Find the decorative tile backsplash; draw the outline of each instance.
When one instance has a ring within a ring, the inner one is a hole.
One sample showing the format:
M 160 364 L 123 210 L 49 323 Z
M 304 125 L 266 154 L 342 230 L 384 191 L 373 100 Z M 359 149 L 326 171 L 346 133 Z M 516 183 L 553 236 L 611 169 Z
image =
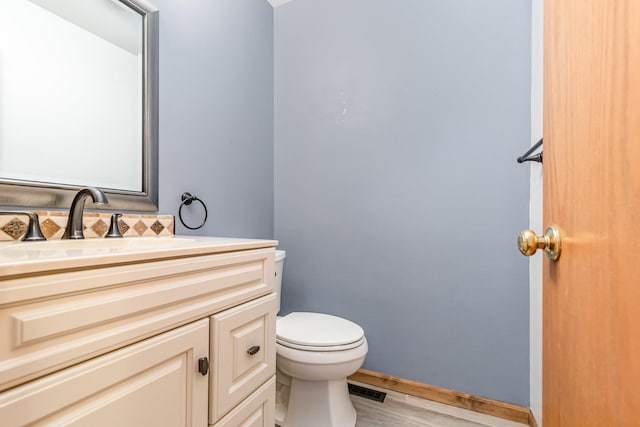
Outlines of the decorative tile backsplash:
M 124 214 L 119 219 L 119 228 L 122 235 L 126 237 L 169 236 L 174 235 L 174 217 L 170 215 Z M 66 212 L 58 211 L 35 211 L 39 216 L 39 220 L 42 232 L 48 241 L 62 238 L 67 221 L 68 216 Z M 0 215 L 0 241 L 20 240 L 27 230 L 28 218 L 24 215 Z M 102 238 L 108 231 L 112 214 L 108 212 L 84 212 L 83 216 L 84 234 L 85 238 Z

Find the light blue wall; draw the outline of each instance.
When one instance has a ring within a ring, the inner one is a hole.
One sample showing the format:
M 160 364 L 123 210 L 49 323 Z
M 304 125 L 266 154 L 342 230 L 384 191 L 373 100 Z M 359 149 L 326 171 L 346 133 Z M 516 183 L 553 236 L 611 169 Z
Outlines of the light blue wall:
M 281 6 L 274 11 L 265 0 L 153 1 L 160 11 L 160 213 L 177 215 L 181 192 L 190 191 L 208 202 L 209 220 L 205 228 L 191 233 L 270 238 L 277 237 L 288 252 L 284 276 L 283 311 L 316 310 L 350 318 L 364 326 L 371 348 L 364 367 L 389 374 L 524 405 L 529 404 L 528 293 L 527 260 L 517 253 L 514 242 L 517 232 L 528 225 L 528 168 L 517 165 L 513 159 L 527 148 L 530 135 L 530 9 L 528 0 L 296 0 Z M 194 223 L 201 218 L 195 207 L 185 217 Z M 275 80 L 275 159 L 274 154 L 274 76 Z M 189 233 L 178 224 L 178 234 Z
M 518 165 L 514 159 L 528 148 L 530 137 L 530 108 L 531 14 L 529 0 L 294 0 L 275 9 L 275 236 L 287 251 L 283 290 L 283 313 L 295 310 L 316 310 L 350 318 L 364 327 L 371 349 L 363 367 L 388 374 L 527 406 L 529 401 L 528 261 L 515 249 L 516 234 L 528 224 L 529 168 Z
M 264 0 L 193 0 L 188 2 L 171 0 L 151 0 L 160 12 L 160 144 L 159 151 L 160 173 L 160 213 L 177 215 L 181 194 L 187 190 L 205 201 L 209 210 L 209 220 L 204 228 L 191 233 L 180 225 L 176 216 L 176 233 L 245 237 L 273 238 L 273 8 Z M 187 224 L 198 225 L 204 212 L 194 205 L 192 209 L 184 209 Z

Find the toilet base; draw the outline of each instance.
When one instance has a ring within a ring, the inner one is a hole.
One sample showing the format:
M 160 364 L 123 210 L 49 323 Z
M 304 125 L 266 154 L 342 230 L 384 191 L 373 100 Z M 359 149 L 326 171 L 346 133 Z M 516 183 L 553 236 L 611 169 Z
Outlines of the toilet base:
M 308 381 L 290 378 L 291 383 L 288 403 L 285 410 L 283 406 L 276 422 L 282 427 L 354 427 L 356 423 L 356 412 L 350 400 L 346 378 L 337 380 L 323 381 Z M 284 421 L 280 419 L 285 411 Z

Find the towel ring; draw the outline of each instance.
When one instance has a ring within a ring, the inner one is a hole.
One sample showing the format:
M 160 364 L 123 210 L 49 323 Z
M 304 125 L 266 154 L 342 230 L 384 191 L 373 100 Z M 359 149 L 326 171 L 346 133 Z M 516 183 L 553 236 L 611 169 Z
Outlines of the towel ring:
M 182 202 L 179 208 L 179 218 L 182 225 L 191 230 L 195 230 L 203 227 L 207 220 L 208 214 L 207 208 L 204 202 L 200 199 L 193 195 L 188 192 L 186 192 L 181 195 Z M 201 204 L 204 209 L 204 219 L 200 225 L 195 227 L 191 227 L 185 223 L 182 217 L 182 208 L 185 206 L 190 206 L 193 201 L 197 201 Z

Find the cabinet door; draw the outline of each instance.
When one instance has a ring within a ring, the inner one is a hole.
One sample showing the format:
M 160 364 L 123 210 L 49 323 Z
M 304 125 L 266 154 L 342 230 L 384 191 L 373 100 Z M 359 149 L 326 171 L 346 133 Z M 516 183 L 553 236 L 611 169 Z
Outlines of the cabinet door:
M 28 424 L 39 426 L 116 426 L 120 427 L 159 426 L 207 426 L 208 377 L 198 373 L 198 359 L 208 356 L 209 319 L 198 321 L 36 380 L 0 394 L 0 418 L 2 426 L 20 426 Z
M 235 408 L 218 423 L 214 427 L 273 427 L 275 424 L 275 377 L 273 377 L 249 397 Z
M 210 415 L 209 423 L 214 423 L 220 418 L 253 392 L 275 374 L 275 323 L 276 295 L 271 294 L 212 316 L 212 335 L 210 352 L 212 360 L 211 388 L 212 398 L 209 409 Z

